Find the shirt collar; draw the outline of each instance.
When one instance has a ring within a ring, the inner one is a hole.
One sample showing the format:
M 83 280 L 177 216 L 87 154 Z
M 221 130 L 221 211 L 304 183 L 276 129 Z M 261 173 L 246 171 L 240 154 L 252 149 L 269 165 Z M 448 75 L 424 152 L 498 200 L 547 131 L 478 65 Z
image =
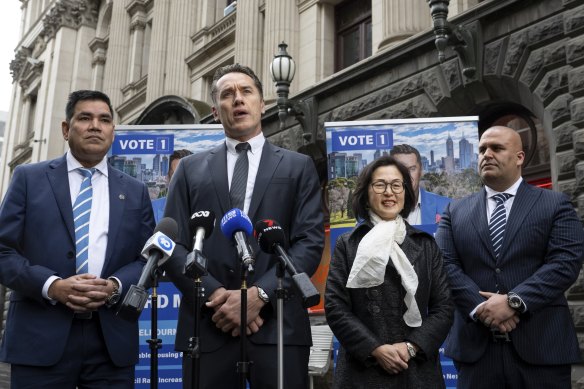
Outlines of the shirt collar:
M 69 149 L 66 154 L 67 167 L 68 173 L 79 168 L 82 168 L 83 166 L 72 154 Z M 95 169 L 108 178 L 107 156 L 104 157 L 98 164 L 94 166 Z
M 247 141 L 251 146 L 250 153 L 255 154 L 261 151 L 263 147 L 265 142 L 265 138 L 262 132 Z M 237 144 L 242 143 L 238 140 L 232 138 L 226 137 L 225 140 L 228 152 L 234 155 L 237 155 L 235 148 Z
M 507 193 L 513 196 L 515 196 L 520 185 L 523 180 L 520 176 L 517 181 L 510 187 L 502 192 L 495 191 L 495 190 L 485 185 L 485 187 L 487 194 L 487 198 L 490 198 L 496 194 L 501 193 Z

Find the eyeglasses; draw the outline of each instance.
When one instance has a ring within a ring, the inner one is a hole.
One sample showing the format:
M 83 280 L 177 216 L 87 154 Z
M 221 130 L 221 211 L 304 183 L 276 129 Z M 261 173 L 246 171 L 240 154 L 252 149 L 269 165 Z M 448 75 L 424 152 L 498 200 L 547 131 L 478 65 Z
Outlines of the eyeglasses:
M 401 194 L 404 190 L 404 185 L 402 181 L 398 180 L 395 180 L 391 182 L 377 181 L 371 184 L 373 191 L 378 194 L 382 194 L 386 192 L 388 186 L 390 187 L 393 194 Z

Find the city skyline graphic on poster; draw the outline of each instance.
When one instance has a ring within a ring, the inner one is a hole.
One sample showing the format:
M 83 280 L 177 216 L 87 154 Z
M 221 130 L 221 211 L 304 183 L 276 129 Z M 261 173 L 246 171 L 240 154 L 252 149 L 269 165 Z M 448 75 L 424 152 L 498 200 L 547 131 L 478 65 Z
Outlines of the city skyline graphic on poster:
M 145 183 L 148 187 L 151 200 L 166 196 L 168 183 L 167 177 L 169 169 L 170 155 L 176 150 L 186 149 L 194 154 L 214 148 L 224 141 L 224 133 L 221 125 L 194 125 L 187 128 L 182 126 L 116 126 L 116 135 L 108 157 L 110 164 L 115 168 Z M 169 129 L 160 129 L 165 127 Z

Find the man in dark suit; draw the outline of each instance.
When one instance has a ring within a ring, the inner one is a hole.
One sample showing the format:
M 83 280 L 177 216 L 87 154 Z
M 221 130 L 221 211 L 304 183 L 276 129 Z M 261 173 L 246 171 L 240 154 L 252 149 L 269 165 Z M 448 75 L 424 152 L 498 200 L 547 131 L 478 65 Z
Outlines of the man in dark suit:
M 0 350 L 0 360 L 11 364 L 11 388 L 94 388 L 98 387 L 134 388 L 134 366 L 138 359 L 138 327 L 136 322 L 128 322 L 114 315 L 117 303 L 130 286 L 138 281 L 144 262 L 140 254 L 143 245 L 153 231 L 153 215 L 146 186 L 128 175 L 114 169 L 107 164 L 106 154 L 114 138 L 113 111 L 108 97 L 101 92 L 84 90 L 71 93 L 66 108 L 66 119 L 62 124 L 63 137 L 69 143 L 69 150 L 63 157 L 35 164 L 21 165 L 15 169 L 13 179 L 0 208 L 0 282 L 12 290 L 5 331 Z
M 194 333 L 194 282 L 182 275 L 186 256 L 192 245 L 193 235 L 188 226 L 190 215 L 197 211 L 212 210 L 219 218 L 232 208 L 241 208 L 253 222 L 263 219 L 272 219 L 278 222 L 287 234 L 290 246 L 288 252 L 298 271 L 313 275 L 320 261 L 324 242 L 323 214 L 321 206 L 319 181 L 313 161 L 304 155 L 277 147 L 266 141 L 261 131 L 261 116 L 265 109 L 261 82 L 250 68 L 236 64 L 218 69 L 213 79 L 212 93 L 214 118 L 224 126 L 226 142 L 215 149 L 183 158 L 170 185 L 165 214 L 177 220 L 179 227 L 179 236 L 175 253 L 165 266 L 167 273 L 182 293 L 176 341 L 176 350 L 187 351 L 189 338 Z M 208 275 L 203 277 L 203 286 L 208 299 L 202 312 L 200 337 L 202 350 L 199 381 L 201 388 L 233 388 L 239 386 L 236 364 L 240 359 L 240 313 L 241 263 L 232 239 L 225 237 L 217 226 L 211 236 L 205 240 L 203 252 L 208 261 Z M 253 361 L 248 378 L 254 388 L 272 388 L 277 386 L 276 265 L 278 260 L 273 256 L 260 251 L 256 242 L 250 241 L 256 254 L 255 271 L 247 280 L 247 359 Z M 307 369 L 311 336 L 307 311 L 302 307 L 301 296 L 293 288 L 287 276 L 284 284 L 290 294 L 284 304 L 284 381 L 289 388 L 302 388 L 308 385 Z M 245 195 L 238 205 L 230 197 L 230 186 L 244 174 Z M 186 356 L 183 360 L 183 379 L 185 389 L 190 387 L 192 359 Z M 248 157 L 248 168 L 242 173 L 234 173 L 241 153 Z M 236 152 L 245 141 L 251 146 L 251 150 Z
M 446 354 L 453 359 L 458 370 L 458 388 L 570 388 L 571 364 L 580 362 L 580 351 L 568 305 L 564 293 L 576 280 L 580 271 L 584 252 L 584 234 L 582 226 L 568 198 L 563 194 L 531 186 L 520 178 L 524 155 L 519 134 L 510 128 L 497 126 L 484 131 L 479 143 L 479 171 L 485 187 L 482 191 L 450 204 L 444 214 L 435 237 L 443 252 L 445 266 L 457 308 L 454 323 L 447 340 Z

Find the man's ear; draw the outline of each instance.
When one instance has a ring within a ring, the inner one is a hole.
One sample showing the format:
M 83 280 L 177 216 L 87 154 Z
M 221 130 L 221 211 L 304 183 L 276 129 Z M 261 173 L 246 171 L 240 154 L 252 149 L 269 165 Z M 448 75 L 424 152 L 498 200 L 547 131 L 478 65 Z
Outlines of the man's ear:
M 62 134 L 65 141 L 68 141 L 69 135 L 69 125 L 67 121 L 62 121 L 61 125 L 62 129 Z
M 215 106 L 212 106 L 212 112 L 215 122 L 220 123 L 222 122 L 220 121 L 217 109 L 216 110 Z

